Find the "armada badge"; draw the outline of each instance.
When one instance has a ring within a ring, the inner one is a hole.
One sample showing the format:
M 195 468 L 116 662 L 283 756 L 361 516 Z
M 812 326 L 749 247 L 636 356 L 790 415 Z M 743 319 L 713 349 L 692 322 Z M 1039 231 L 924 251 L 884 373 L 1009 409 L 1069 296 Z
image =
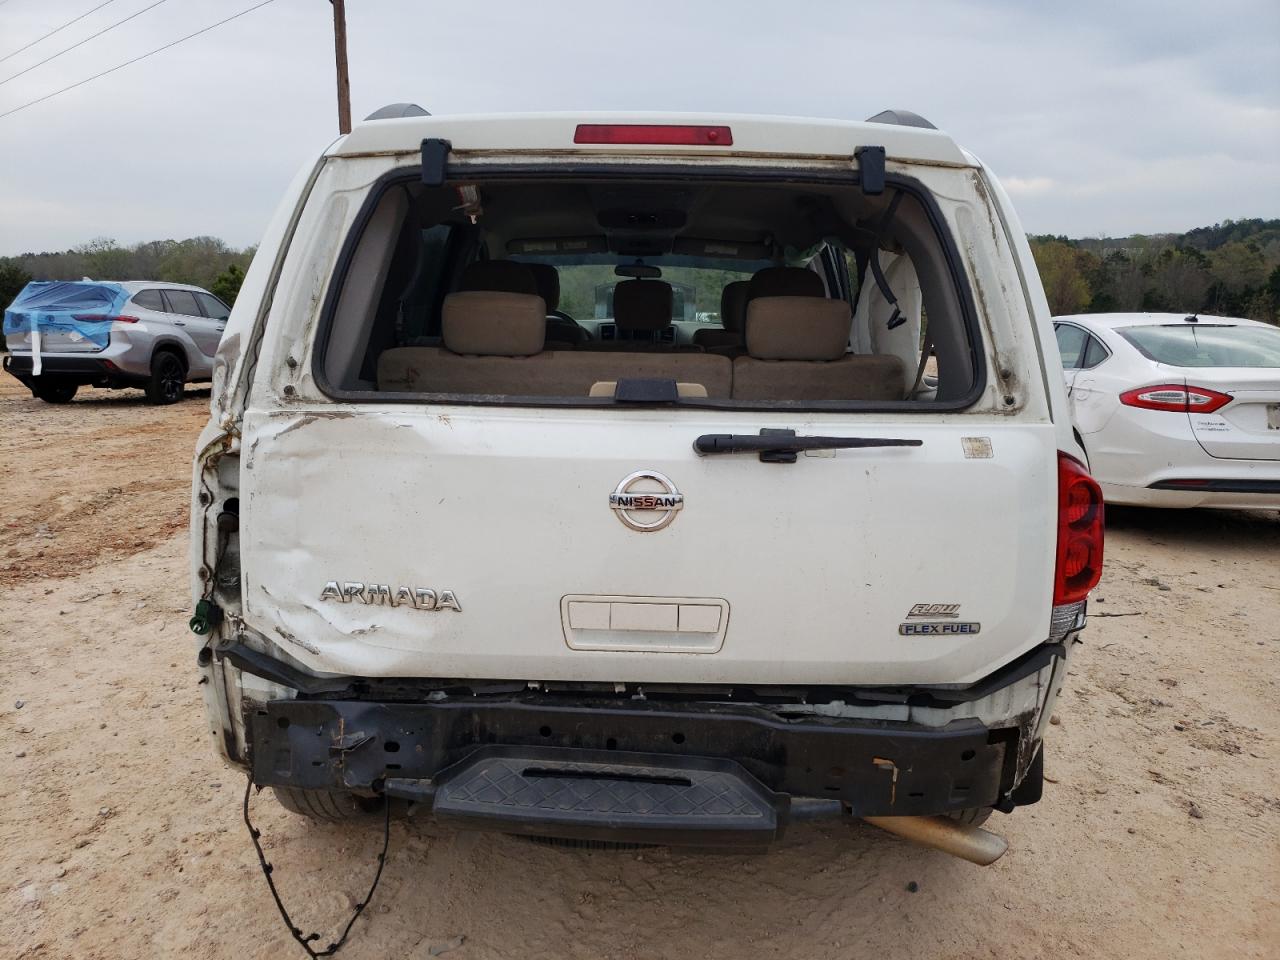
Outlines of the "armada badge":
M 371 583 L 329 581 L 324 585 L 319 599 L 349 603 L 358 601 L 367 605 L 404 606 L 430 611 L 451 610 L 461 613 L 461 606 L 452 590 L 437 590 Z
M 609 498 L 609 504 L 623 523 L 630 528 L 642 532 L 650 532 L 662 529 L 673 521 L 677 512 L 683 508 L 683 497 L 669 478 L 659 472 L 646 470 L 631 473 L 619 483 Z M 636 517 L 635 513 L 650 515 L 646 517 Z M 654 490 L 655 485 L 662 489 Z

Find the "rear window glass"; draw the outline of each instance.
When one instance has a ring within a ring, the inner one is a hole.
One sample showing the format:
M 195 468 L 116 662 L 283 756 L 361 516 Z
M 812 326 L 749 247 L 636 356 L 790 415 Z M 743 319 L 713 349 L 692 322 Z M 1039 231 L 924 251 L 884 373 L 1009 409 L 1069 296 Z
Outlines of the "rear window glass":
M 163 312 L 165 311 L 165 307 L 159 291 L 153 289 L 140 292 L 133 298 L 135 303 L 142 308 L 152 310 Z
M 170 307 L 169 312 L 180 315 L 193 316 L 197 317 L 202 315 L 192 292 L 179 290 L 167 290 L 163 293 Z
M 315 354 L 319 383 L 340 398 L 435 402 L 606 405 L 631 388 L 621 381 L 665 381 L 683 403 L 825 409 L 900 402 L 964 404 L 974 397 L 983 367 L 967 293 L 947 239 L 939 234 L 927 198 L 899 187 L 868 197 L 855 185 L 697 181 L 490 180 L 432 188 L 410 179 L 386 180 L 369 200 L 331 290 Z
M 1280 367 L 1280 329 L 1197 323 L 1187 323 L 1176 326 L 1136 326 L 1121 328 L 1118 332 L 1148 358 L 1160 363 L 1182 367 Z

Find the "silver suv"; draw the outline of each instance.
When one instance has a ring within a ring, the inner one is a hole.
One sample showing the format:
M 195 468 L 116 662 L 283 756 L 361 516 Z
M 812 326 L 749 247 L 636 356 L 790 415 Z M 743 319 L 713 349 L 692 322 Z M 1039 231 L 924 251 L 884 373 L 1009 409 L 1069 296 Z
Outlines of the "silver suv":
M 198 286 L 150 281 L 39 281 L 28 284 L 5 312 L 4 331 L 9 354 L 4 359 L 4 369 L 33 391 L 34 395 L 50 403 L 69 403 L 81 385 L 142 388 L 151 404 L 168 404 L 182 400 L 184 383 L 211 379 L 214 356 L 229 314 L 229 307 L 221 300 Z

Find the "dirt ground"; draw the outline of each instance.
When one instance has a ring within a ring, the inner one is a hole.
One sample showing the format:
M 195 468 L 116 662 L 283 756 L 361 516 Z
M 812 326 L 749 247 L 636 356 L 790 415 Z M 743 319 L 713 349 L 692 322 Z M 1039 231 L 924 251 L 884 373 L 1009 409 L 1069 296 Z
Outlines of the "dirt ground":
M 420 823 L 392 823 L 390 860 L 373 904 L 355 927 L 344 957 L 571 958 L 725 957 L 1028 958 L 1276 958 L 1280 944 L 1280 513 L 1111 511 L 1107 570 L 1048 744 L 1046 798 L 1038 805 L 991 821 L 1012 843 L 1004 860 L 983 869 L 892 839 L 867 826 L 813 825 L 794 827 L 778 850 L 764 857 L 689 856 L 661 850 L 611 854 L 546 848 L 502 836 L 444 832 Z M 216 760 L 203 732 L 185 570 L 188 461 L 207 408 L 207 391 L 170 408 L 150 408 L 134 392 L 85 391 L 70 407 L 47 406 L 6 381 L 0 400 L 0 958 L 301 957 L 280 923 L 239 816 L 244 778 Z M 285 813 L 265 793 L 253 803 L 283 895 L 305 929 L 331 934 L 368 886 L 380 837 L 380 821 L 354 830 L 312 826 Z

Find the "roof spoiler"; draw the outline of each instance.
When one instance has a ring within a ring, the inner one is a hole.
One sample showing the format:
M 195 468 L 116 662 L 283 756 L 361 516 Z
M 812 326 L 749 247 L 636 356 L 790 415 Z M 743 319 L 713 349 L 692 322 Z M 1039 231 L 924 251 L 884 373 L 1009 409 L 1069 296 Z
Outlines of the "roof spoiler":
M 365 117 L 366 121 L 424 116 L 430 116 L 429 112 L 415 103 L 405 103 L 387 104 Z
M 868 118 L 866 122 L 889 124 L 936 130 L 936 126 L 918 114 L 911 111 L 895 109 L 888 109 Z

